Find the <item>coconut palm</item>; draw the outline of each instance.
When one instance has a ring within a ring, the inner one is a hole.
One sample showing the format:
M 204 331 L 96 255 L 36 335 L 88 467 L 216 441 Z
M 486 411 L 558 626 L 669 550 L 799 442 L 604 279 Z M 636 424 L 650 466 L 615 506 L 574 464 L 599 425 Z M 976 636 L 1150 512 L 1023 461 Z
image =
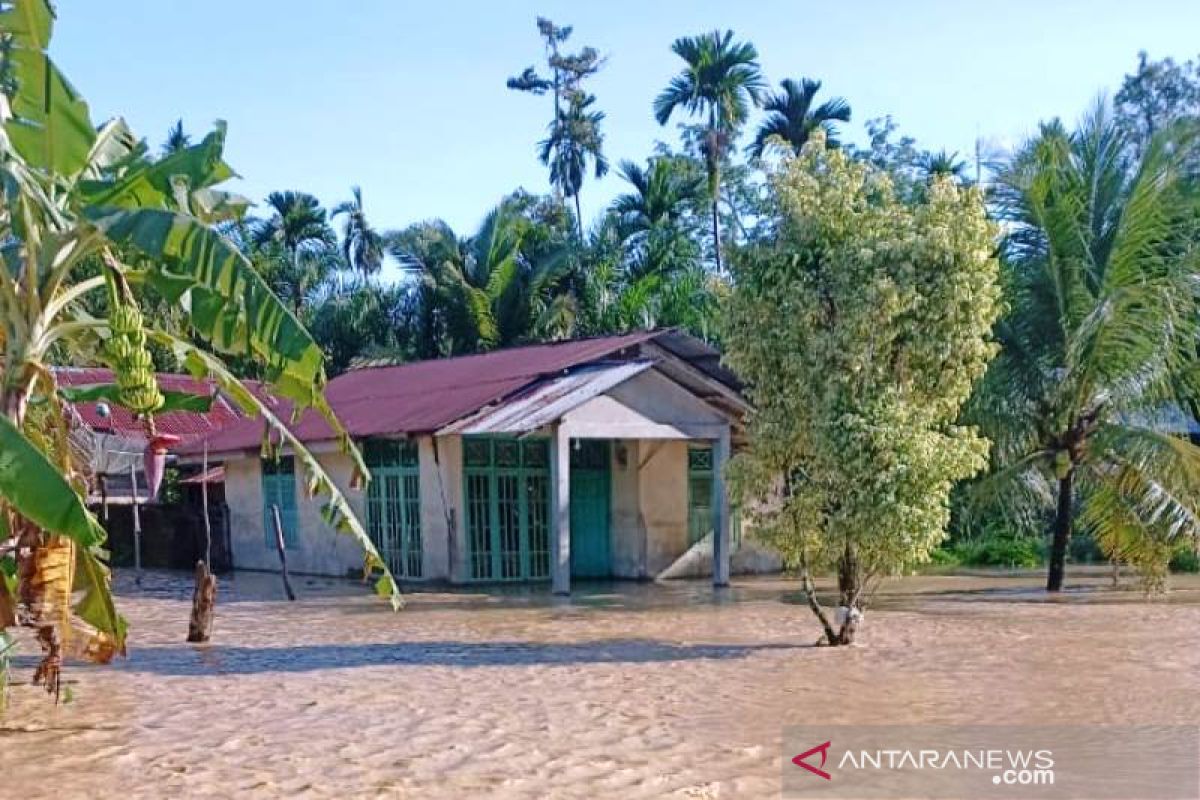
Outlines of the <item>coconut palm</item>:
M 654 100 L 654 112 L 658 123 L 665 125 L 677 109 L 703 119 L 705 125 L 702 149 L 708 178 L 716 270 L 721 272 L 721 249 L 719 215 L 722 162 L 732 142 L 747 119 L 751 105 L 760 105 L 764 84 L 758 62 L 758 51 L 749 42 L 733 42 L 733 31 L 714 31 L 697 36 L 676 39 L 671 50 L 685 62 L 684 68 Z
M 346 216 L 342 233 L 342 250 L 347 268 L 357 272 L 367 279 L 381 270 L 384 254 L 384 240 L 382 235 L 372 227 L 366 216 L 360 187 L 354 186 L 352 190 L 352 198 L 336 206 L 332 211 L 331 218 Z
M 1007 224 L 1003 264 L 1009 310 L 995 331 L 1002 350 L 990 368 L 971 411 L 994 442 L 994 473 L 978 487 L 978 496 L 999 497 L 1027 523 L 1053 517 L 1047 590 L 1061 590 L 1069 538 L 1077 522 L 1113 558 L 1134 563 L 1154 585 L 1164 578 L 1167 550 L 1182 537 L 1196 536 L 1200 511 L 1200 451 L 1185 437 L 1190 418 L 1187 401 L 1195 399 L 1200 271 L 1195 222 L 1196 206 L 1180 176 L 1180 165 L 1195 143 L 1159 137 L 1134 161 L 1106 105 L 1098 104 L 1071 134 L 1056 123 L 1047 125 L 999 173 L 996 190 L 999 210 Z
M 306 469 L 309 491 L 329 496 L 326 511 L 333 528 L 353 534 L 366 552 L 366 568 L 383 570 L 383 589 L 399 600 L 385 565 L 339 489 L 268 404 L 233 375 L 217 353 L 254 360 L 264 368 L 266 389 L 299 409 L 313 408 L 322 413 L 363 475 L 366 467 L 322 395 L 325 378 L 320 349 L 288 309 L 272 294 L 238 248 L 212 226 L 237 217 L 248 204 L 216 187 L 235 173 L 223 160 L 224 124 L 196 144 L 153 162 L 140 157 L 143 147 L 120 118 L 96 129 L 82 100 L 45 52 L 55 15 L 46 0 L 11 0 L 0 21 L 12 71 L 2 112 L 5 135 L 0 137 L 0 170 L 7 190 L 0 208 L 0 238 L 5 259 L 0 278 L 0 556 L 0 659 L 7 648 L 7 629 L 16 623 L 33 629 L 44 654 L 33 678 L 56 694 L 63 659 L 71 654 L 103 663 L 124 650 L 125 624 L 114 608 L 102 546 L 107 534 L 85 505 L 86 469 L 70 445 L 72 420 L 51 368 L 52 353 L 67 353 L 74 361 L 107 363 L 116 375 L 116 384 L 90 388 L 91 397 L 121 404 L 145 420 L 148 435 L 154 435 L 154 414 L 171 407 L 171 396 L 158 388 L 148 344 L 168 348 L 193 375 L 211 378 L 229 399 L 267 422 L 276 441 L 289 447 Z M 150 286 L 189 322 L 190 338 L 174 336 L 141 313 L 145 288 Z M 104 314 L 88 313 L 86 305 L 99 294 Z M 0 662 L 0 682 L 8 674 Z
M 820 81 L 805 78 L 800 81 L 785 79 L 780 84 L 783 91 L 766 99 L 763 105 L 767 115 L 759 127 L 754 142 L 747 148 L 751 157 L 757 159 L 762 157 L 766 149 L 773 145 L 797 153 L 816 129 L 825 131 L 827 145 L 838 146 L 836 122 L 849 122 L 851 118 L 851 108 L 848 102 L 840 97 L 833 98 L 813 108 L 815 97 L 822 85 Z
M 559 119 L 551 123 L 549 137 L 540 143 L 539 159 L 550 168 L 550 183 L 574 201 L 579 241 L 583 240 L 583 227 L 580 194 L 590 160 L 594 177 L 600 179 L 608 172 L 609 164 L 603 152 L 603 137 L 600 126 L 605 117 L 604 113 L 591 108 L 596 99 L 592 95 L 577 91 L 572 93 L 566 110 Z

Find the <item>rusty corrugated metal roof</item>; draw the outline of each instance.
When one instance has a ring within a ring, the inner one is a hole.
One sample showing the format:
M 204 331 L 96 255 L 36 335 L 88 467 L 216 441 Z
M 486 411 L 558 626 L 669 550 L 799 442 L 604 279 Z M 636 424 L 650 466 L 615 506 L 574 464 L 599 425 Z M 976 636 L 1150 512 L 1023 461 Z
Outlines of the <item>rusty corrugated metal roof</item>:
M 185 375 L 161 373 L 157 375 L 159 386 L 164 390 L 214 398 L 210 410 L 204 413 L 178 411 L 154 415 L 155 427 L 158 433 L 175 435 L 186 441 L 203 437 L 243 419 L 243 415 L 217 393 L 214 382 L 197 380 Z M 73 405 L 83 423 L 90 429 L 98 432 L 144 436 L 146 424 L 120 405 L 109 404 L 110 412 L 108 417 L 100 417 L 96 402 L 80 402 Z M 56 367 L 53 372 L 59 386 L 78 387 L 114 383 L 113 373 L 108 368 Z
M 333 379 L 326 388 L 326 395 L 337 416 L 352 436 L 429 434 L 487 406 L 507 398 L 538 381 L 585 364 L 618 357 L 622 352 L 663 335 L 664 331 L 645 331 L 628 334 L 517 347 L 481 354 L 354 370 Z M 207 437 L 210 452 L 215 453 L 258 448 L 262 440 L 263 422 L 247 417 Z M 291 429 L 303 441 L 331 440 L 333 431 L 317 413 L 308 410 Z M 290 418 L 291 404 L 280 400 L 274 409 L 282 419 Z M 179 452 L 198 453 L 202 446 L 194 441 L 179 448 Z

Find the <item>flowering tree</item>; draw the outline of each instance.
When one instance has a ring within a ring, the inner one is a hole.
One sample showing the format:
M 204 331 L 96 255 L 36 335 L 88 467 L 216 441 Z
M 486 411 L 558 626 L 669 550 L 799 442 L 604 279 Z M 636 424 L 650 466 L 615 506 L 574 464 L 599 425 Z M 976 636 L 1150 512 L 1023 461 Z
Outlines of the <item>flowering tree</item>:
M 996 228 L 987 220 L 981 194 L 944 179 L 934 180 L 919 202 L 899 201 L 886 174 L 829 148 L 818 131 L 797 158 L 786 161 L 770 180 L 779 224 L 770 240 L 741 254 L 733 268 L 735 287 L 727 304 L 726 337 L 728 363 L 746 380 L 755 410 L 749 421 L 749 447 L 734 459 L 731 476 L 752 523 L 800 572 L 808 602 L 823 627 L 827 644 L 852 643 L 866 600 L 880 578 L 921 560 L 945 537 L 950 487 L 985 467 L 988 445 L 973 429 L 954 424 L 960 410 L 997 349 L 989 333 L 1001 309 L 997 262 L 993 256 Z M 832 621 L 818 600 L 812 575 L 824 568 L 837 568 L 840 612 Z

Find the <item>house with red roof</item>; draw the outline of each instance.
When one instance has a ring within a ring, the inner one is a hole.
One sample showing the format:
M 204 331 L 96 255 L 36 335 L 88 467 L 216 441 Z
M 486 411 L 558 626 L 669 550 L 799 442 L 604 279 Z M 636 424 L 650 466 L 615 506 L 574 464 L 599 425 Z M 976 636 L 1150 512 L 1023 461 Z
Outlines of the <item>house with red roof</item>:
M 719 354 L 705 343 L 678 331 L 663 330 L 510 348 L 478 355 L 355 369 L 330 381 L 325 396 L 360 448 L 373 478 L 364 492 L 350 490 L 352 461 L 338 450 L 333 432 L 316 413 L 303 413 L 291 428 L 343 488 L 396 577 L 402 581 L 497 582 L 549 582 L 558 593 L 569 592 L 572 580 L 591 578 L 654 578 L 686 561 L 721 585 L 729 580 L 734 542 L 723 468 L 740 434 L 748 407 L 737 378 L 720 364 Z M 224 496 L 229 507 L 234 567 L 264 570 L 278 569 L 274 509 L 279 511 L 289 569 L 310 574 L 343 575 L 361 568 L 361 554 L 353 541 L 329 531 L 320 514 L 320 500 L 306 500 L 297 466 L 285 450 L 278 461 L 262 458 L 263 422 L 241 417 L 177 448 L 182 462 L 198 463 L 206 449 L 209 465 L 223 464 Z M 280 406 L 279 417 L 290 418 L 290 409 Z

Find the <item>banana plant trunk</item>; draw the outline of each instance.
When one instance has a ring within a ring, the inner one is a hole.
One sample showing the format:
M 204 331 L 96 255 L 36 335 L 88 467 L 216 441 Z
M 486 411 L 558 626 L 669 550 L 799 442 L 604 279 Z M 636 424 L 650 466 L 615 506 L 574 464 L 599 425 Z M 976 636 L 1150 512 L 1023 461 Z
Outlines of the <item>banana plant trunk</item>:
M 43 652 L 43 658 L 35 670 L 33 683 L 43 685 L 47 692 L 59 698 L 59 680 L 63 658 L 63 642 L 56 622 L 69 613 L 70 605 L 71 578 L 74 566 L 74 544 L 64 537 L 47 537 L 38 526 L 14 512 L 9 512 L 11 532 L 15 540 L 17 623 L 33 630 Z M 18 430 L 23 428 L 29 395 L 23 380 L 4 384 L 0 389 L 4 414 Z
M 1050 592 L 1060 592 L 1063 585 L 1065 569 L 1065 560 L 1071 532 L 1073 512 L 1073 470 L 1067 472 L 1059 479 L 1057 504 L 1049 562 L 1048 576 L 1046 589 Z

